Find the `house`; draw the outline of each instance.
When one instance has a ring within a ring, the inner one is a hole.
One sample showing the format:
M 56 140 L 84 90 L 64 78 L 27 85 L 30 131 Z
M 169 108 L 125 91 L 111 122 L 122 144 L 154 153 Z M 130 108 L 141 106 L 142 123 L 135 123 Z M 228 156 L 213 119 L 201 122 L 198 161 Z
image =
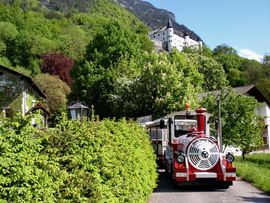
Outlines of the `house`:
M 264 119 L 265 126 L 263 134 L 263 138 L 265 146 L 265 148 L 270 149 L 270 107 L 270 102 L 258 89 L 255 85 L 248 85 L 250 86 L 246 86 L 233 88 L 237 93 L 242 94 L 248 96 L 253 96 L 257 101 L 261 103 L 261 104 L 256 110 L 257 114 L 262 116 Z
M 237 93 L 242 95 L 251 96 L 255 98 L 260 104 L 260 106 L 256 108 L 256 110 L 257 114 L 262 116 L 264 119 L 265 127 L 263 132 L 262 135 L 264 143 L 264 149 L 270 150 L 270 102 L 263 94 L 255 85 L 247 85 L 249 86 L 236 87 L 232 89 Z M 208 93 L 203 93 L 198 96 L 201 97 L 201 98 L 207 96 Z M 221 92 L 219 91 L 214 91 L 211 93 L 213 93 L 217 95 Z
M 45 103 L 46 97 L 42 91 L 35 84 L 31 78 L 9 68 L 0 65 L 0 111 L 1 109 L 0 117 L 12 117 L 15 113 L 19 112 L 23 115 L 25 115 L 35 111 L 39 111 L 41 112 L 40 116 L 32 119 L 32 124 L 37 124 L 42 126 L 47 125 L 47 120 L 49 113 L 43 104 Z
M 170 52 L 174 47 L 180 51 L 182 51 L 184 47 L 198 47 L 196 48 L 202 47 L 203 44 L 200 38 L 194 39 L 190 38 L 189 34 L 187 32 L 183 33 L 179 31 L 177 31 L 173 28 L 173 24 L 171 20 L 172 19 L 169 19 L 167 24 L 168 25 L 161 28 L 154 30 L 149 33 L 149 36 L 155 47 L 157 51 L 160 51 L 165 50 Z

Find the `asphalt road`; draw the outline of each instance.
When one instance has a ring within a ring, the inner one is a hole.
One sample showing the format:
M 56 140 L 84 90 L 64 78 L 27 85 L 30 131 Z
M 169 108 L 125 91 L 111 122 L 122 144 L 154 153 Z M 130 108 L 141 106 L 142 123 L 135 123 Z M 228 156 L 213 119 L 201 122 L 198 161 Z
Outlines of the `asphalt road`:
M 268 196 L 254 187 L 248 183 L 244 181 L 238 180 L 234 182 L 233 186 L 226 190 L 222 189 L 198 188 L 184 188 L 180 187 L 177 188 L 172 185 L 169 178 L 165 175 L 164 171 L 160 170 L 159 185 L 150 198 L 149 203 L 178 203 L 182 202 L 183 203 L 239 203 L 243 202 L 254 203 L 270 203 L 270 196 Z

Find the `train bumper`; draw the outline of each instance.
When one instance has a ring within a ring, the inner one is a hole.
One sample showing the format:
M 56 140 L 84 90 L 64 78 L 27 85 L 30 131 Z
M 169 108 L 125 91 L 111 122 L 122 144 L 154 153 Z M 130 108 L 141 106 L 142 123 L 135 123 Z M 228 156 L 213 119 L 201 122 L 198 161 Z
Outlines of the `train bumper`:
M 176 172 L 175 175 L 175 180 L 178 181 L 194 181 L 206 179 L 209 180 L 226 182 L 235 181 L 236 179 L 236 173 L 234 172 L 228 172 L 224 174 L 222 173 L 204 172 L 197 172 L 190 174 L 183 172 Z

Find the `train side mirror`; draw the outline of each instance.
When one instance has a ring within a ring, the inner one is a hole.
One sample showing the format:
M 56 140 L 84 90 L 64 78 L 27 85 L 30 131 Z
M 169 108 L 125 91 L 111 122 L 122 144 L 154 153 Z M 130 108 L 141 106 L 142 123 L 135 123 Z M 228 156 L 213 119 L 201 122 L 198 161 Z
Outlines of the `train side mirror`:
M 215 119 L 215 127 L 216 131 L 218 128 L 219 122 L 218 124 L 218 119 Z
M 162 118 L 160 121 L 160 128 L 163 129 L 166 127 L 165 124 L 165 122 Z

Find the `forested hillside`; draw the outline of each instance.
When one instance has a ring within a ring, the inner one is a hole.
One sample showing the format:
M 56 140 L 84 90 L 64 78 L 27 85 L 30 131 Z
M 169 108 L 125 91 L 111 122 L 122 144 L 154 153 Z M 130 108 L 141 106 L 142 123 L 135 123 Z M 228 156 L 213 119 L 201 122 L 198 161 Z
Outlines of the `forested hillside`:
M 187 48 L 181 53 L 176 50 L 172 53 L 155 53 L 151 42 L 148 38 L 147 34 L 150 29 L 133 15 L 113 1 L 109 0 L 77 1 L 15 0 L 17 1 L 2 0 L 0 4 L 0 64 L 13 68 L 33 77 L 49 98 L 48 107 L 53 114 L 64 110 L 67 103 L 74 101 L 83 101 L 89 106 L 94 106 L 96 113 L 103 117 L 134 117 L 151 114 L 155 116 L 159 116 L 174 111 L 182 109 L 185 102 L 190 102 L 192 107 L 198 106 L 198 93 L 206 91 L 217 90 L 229 86 L 238 86 L 250 84 L 256 84 L 269 97 L 269 55 L 266 55 L 262 63 L 252 60 L 241 58 L 234 49 L 226 45 L 220 45 L 212 51 L 206 46 L 199 50 Z M 62 80 L 58 80 L 50 75 L 55 75 Z
M 61 1 L 51 1 L 50 6 L 56 9 L 49 9 L 43 6 L 44 0 L 41 5 L 38 1 L 22 1 L 24 0 L 10 1 L 7 0 L 0 4 L 0 57 L 1 63 L 10 66 L 21 66 L 30 71 L 30 74 L 36 74 L 40 72 L 41 60 L 43 54 L 59 52 L 75 60 L 83 58 L 86 46 L 96 33 L 105 25 L 113 21 L 118 22 L 121 26 L 126 27 L 138 35 L 143 45 L 150 44 L 146 36 L 147 28 L 131 14 L 110 1 L 104 0 L 100 0 L 96 1 L 95 6 L 87 13 L 80 13 L 80 9 L 85 6 L 80 3 L 92 1 L 69 1 L 75 7 L 71 7 L 72 12 L 69 13 L 68 4 L 60 4 Z

